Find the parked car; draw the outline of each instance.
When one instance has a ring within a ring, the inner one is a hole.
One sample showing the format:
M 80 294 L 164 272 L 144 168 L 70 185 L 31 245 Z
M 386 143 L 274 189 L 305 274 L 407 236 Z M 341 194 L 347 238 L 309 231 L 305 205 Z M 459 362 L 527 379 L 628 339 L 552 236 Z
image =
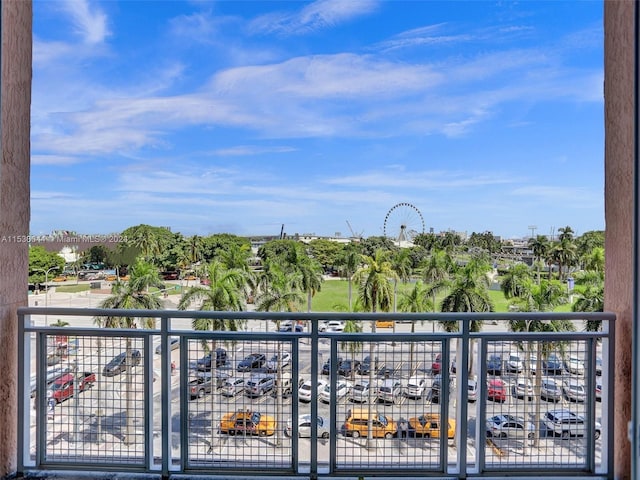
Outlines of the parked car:
M 370 356 L 366 356 L 358 365 L 356 370 L 358 374 L 363 375 L 368 375 L 370 371 L 371 367 L 371 360 Z M 378 358 L 375 356 L 373 364 L 374 371 L 378 369 Z
M 595 395 L 596 401 L 601 401 L 602 399 L 602 381 L 600 378 L 596 379 L 595 390 Z
M 431 401 L 434 403 L 439 403 L 439 399 L 441 394 L 443 380 L 442 378 L 442 374 L 437 374 L 434 378 L 432 382 L 431 389 Z M 453 385 L 453 378 L 449 376 L 449 382 L 448 391 L 451 392 Z
M 543 361 L 543 366 L 544 374 L 549 375 L 561 375 L 563 372 L 563 363 L 561 357 L 556 354 L 552 352 Z
M 346 397 L 350 391 L 352 386 L 351 383 L 345 380 L 338 380 L 336 384 L 336 399 L 340 399 Z M 330 403 L 331 399 L 331 384 L 327 383 L 323 389 L 319 393 L 319 399 L 326 403 Z
M 338 366 L 337 374 L 346 377 L 351 377 L 352 375 L 357 369 L 360 363 L 358 360 L 347 360 L 343 360 Z
M 344 328 L 345 322 L 337 320 L 332 320 L 325 323 L 321 323 L 319 326 L 319 332 L 342 332 Z
M 312 398 L 312 380 L 308 380 L 303 382 L 303 384 L 299 387 L 298 392 L 298 397 L 299 401 L 304 402 L 310 402 Z M 317 391 L 318 393 L 329 383 L 324 380 L 319 379 L 317 382 Z
M 299 333 L 304 331 L 304 329 L 303 325 L 296 323 L 297 324 L 287 323 L 285 324 L 281 324 L 278 330 L 280 332 L 292 332 Z
M 197 360 L 196 368 L 201 371 L 210 371 L 212 367 L 212 354 L 213 353 L 209 352 L 201 358 Z M 227 361 L 227 351 L 223 348 L 217 348 L 215 351 L 215 364 L 216 368 L 225 365 Z
M 394 326 L 394 320 L 384 319 L 382 320 L 376 320 L 375 324 L 376 328 L 393 328 Z
M 274 434 L 276 430 L 276 423 L 275 418 L 270 416 L 248 410 L 239 410 L 236 412 L 226 413 L 222 418 L 220 425 L 220 433 L 232 435 L 244 435 L 242 434 L 252 435 L 269 436 Z
M 501 355 L 491 355 L 487 362 L 487 374 L 492 375 L 500 376 L 502 373 L 502 367 L 503 363 Z
M 409 398 L 422 398 L 423 395 L 427 387 L 427 381 L 424 377 L 416 376 L 412 376 L 408 380 L 405 392 L 405 396 Z
M 439 438 L 443 432 L 439 414 L 433 413 L 426 413 L 417 417 L 412 417 L 408 419 L 409 427 L 409 434 L 413 436 L 429 438 Z M 448 419 L 446 428 L 447 438 L 452 439 L 455 435 L 455 420 L 451 419 Z
M 91 388 L 96 381 L 96 375 L 92 372 L 81 372 L 77 375 L 78 379 L 74 374 L 69 373 L 63 374 L 51 383 L 49 391 L 49 398 L 53 398 L 57 404 L 73 396 L 76 386 L 77 386 L 79 392 L 83 392 L 87 389 Z
M 180 342 L 180 338 L 178 337 L 173 336 L 169 338 L 169 348 L 171 351 L 179 348 Z M 155 351 L 156 354 L 161 354 L 162 346 L 160 343 L 156 348 Z
M 324 375 L 328 375 L 330 374 L 331 366 L 331 361 L 329 357 L 323 365 L 321 372 Z M 340 356 L 337 360 L 337 365 L 339 366 L 343 360 Z
M 71 368 L 67 367 L 55 367 L 47 370 L 46 377 L 46 388 L 48 389 L 52 383 L 60 377 L 66 374 L 71 372 Z M 31 396 L 32 398 L 36 396 L 37 388 L 37 377 L 34 375 L 31 379 L 30 388 L 31 386 Z
M 559 384 L 555 379 L 549 378 L 541 378 L 541 398 L 550 401 L 557 402 L 562 399 L 562 390 Z
M 370 424 L 371 432 L 373 438 L 385 438 L 389 439 L 394 437 L 396 433 L 396 423 L 389 417 L 369 408 L 355 408 L 348 411 L 346 420 L 343 429 L 345 435 L 357 438 L 362 436 L 367 437 Z
M 570 373 L 577 375 L 584 375 L 584 363 L 582 359 L 575 355 L 571 355 L 573 356 L 569 356 L 565 362 L 565 370 Z
M 114 357 L 111 361 L 108 362 L 103 369 L 102 374 L 103 376 L 110 377 L 115 376 L 127 370 L 129 366 L 127 363 L 127 352 L 122 352 Z M 136 349 L 130 350 L 130 359 L 131 367 L 134 367 L 140 364 L 141 360 L 141 352 Z
M 488 419 L 486 425 L 488 437 L 509 438 L 525 438 L 532 439 L 535 435 L 535 428 L 533 423 L 526 421 L 522 418 L 511 415 L 497 415 Z
M 289 352 L 282 352 L 282 357 L 280 361 L 278 361 L 278 355 L 277 353 L 272 356 L 266 364 L 267 371 L 276 372 L 278 368 L 278 364 L 282 368 L 284 368 L 290 364 L 291 357 Z
M 372 401 L 376 401 L 377 397 L 377 390 L 375 380 L 371 391 L 370 390 L 370 382 L 367 380 L 358 380 L 353 386 L 350 391 L 349 395 L 349 399 L 353 402 L 358 402 L 360 403 L 369 401 L 369 397 L 371 394 Z
M 596 363 L 595 372 L 596 376 L 602 376 L 602 368 L 603 362 L 601 357 L 597 356 L 596 359 Z
M 442 354 L 438 353 L 435 357 L 432 363 L 431 368 L 431 372 L 434 376 L 440 373 L 442 368 Z
M 509 372 L 521 373 L 524 368 L 524 363 L 521 356 L 518 352 L 511 352 L 506 362 L 506 370 Z
M 396 403 L 400 397 L 402 393 L 402 385 L 400 381 L 395 379 L 386 379 L 378 386 L 377 391 L 377 397 L 379 401 L 386 403 Z
M 214 378 L 211 372 L 199 372 L 196 376 L 192 378 L 188 381 L 188 388 L 191 399 L 204 397 L 204 395 L 210 393 L 222 385 L 228 377 L 228 374 L 220 373 Z
M 312 416 L 309 414 L 302 414 L 298 416 L 298 437 L 303 438 L 311 438 Z M 329 423 L 323 416 L 317 416 L 316 420 L 317 422 L 317 438 L 329 439 L 330 434 Z M 291 437 L 293 433 L 292 422 L 291 418 L 289 418 L 284 432 L 287 437 Z
M 530 400 L 533 400 L 533 387 L 531 381 L 522 377 L 517 377 L 515 383 L 512 387 L 512 396 L 515 398 L 521 398 Z
M 253 397 L 261 396 L 270 391 L 275 387 L 275 380 L 274 376 L 265 374 L 257 374 L 251 376 L 245 384 L 245 395 Z
M 586 391 L 585 387 L 583 383 L 575 379 L 571 379 L 564 382 L 562 389 L 564 397 L 568 401 L 581 402 L 585 402 L 586 398 Z
M 587 432 L 587 422 L 584 417 L 566 409 L 550 410 L 544 416 L 543 421 L 548 431 L 555 435 L 559 435 L 563 438 L 569 438 L 575 436 L 584 436 Z M 601 434 L 601 424 L 597 421 L 594 426 L 595 434 L 595 439 L 599 438 Z
M 266 356 L 261 353 L 252 353 L 239 362 L 237 366 L 237 371 L 241 372 L 245 372 L 256 369 L 261 368 L 266 364 Z
M 492 379 L 487 382 L 487 398 L 494 401 L 499 402 L 505 402 L 507 396 L 506 387 L 504 381 L 500 379 Z
M 468 394 L 467 398 L 469 402 L 474 402 L 477 400 L 478 388 L 478 384 L 477 380 L 469 378 L 468 381 Z
M 229 396 L 230 397 L 235 396 L 239 393 L 243 392 L 245 387 L 245 381 L 243 378 L 239 378 L 230 378 L 222 385 L 220 389 L 220 393 L 225 396 Z

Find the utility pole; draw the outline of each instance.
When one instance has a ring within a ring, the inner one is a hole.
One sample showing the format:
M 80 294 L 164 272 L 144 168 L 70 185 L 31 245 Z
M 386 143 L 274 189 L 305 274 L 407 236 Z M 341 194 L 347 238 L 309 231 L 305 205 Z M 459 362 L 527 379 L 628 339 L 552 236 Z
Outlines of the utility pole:
M 538 227 L 535 225 L 530 225 L 529 224 L 528 229 L 531 230 L 531 234 L 530 238 L 534 238 L 535 236 L 535 231 Z

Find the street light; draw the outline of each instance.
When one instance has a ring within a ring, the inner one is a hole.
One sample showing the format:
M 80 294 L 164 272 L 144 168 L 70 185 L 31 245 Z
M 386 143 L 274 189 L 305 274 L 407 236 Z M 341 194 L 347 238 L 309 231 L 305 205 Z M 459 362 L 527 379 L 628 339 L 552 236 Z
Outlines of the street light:
M 60 269 L 58 268 L 60 267 L 55 266 L 46 270 L 42 269 L 34 269 L 34 271 L 44 272 L 45 276 L 45 308 L 49 307 L 48 306 L 48 275 L 51 271 Z M 48 322 L 48 316 L 45 310 L 45 326 Z

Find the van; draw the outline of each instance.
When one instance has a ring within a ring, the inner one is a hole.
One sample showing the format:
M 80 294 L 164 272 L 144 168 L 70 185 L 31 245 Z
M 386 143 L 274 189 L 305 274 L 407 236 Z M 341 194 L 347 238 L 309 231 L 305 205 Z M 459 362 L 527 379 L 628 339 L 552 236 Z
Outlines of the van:
M 368 436 L 368 431 L 369 419 L 371 419 L 371 432 L 373 438 L 385 438 L 389 439 L 394 437 L 397 431 L 396 422 L 392 419 L 376 411 L 365 408 L 355 408 L 348 411 L 347 418 L 343 427 L 345 435 L 354 437 L 355 438 Z
M 245 393 L 247 396 L 254 397 L 261 396 L 270 391 L 274 388 L 275 384 L 275 380 L 273 376 L 269 375 L 261 374 L 256 375 L 252 375 L 245 385 Z
M 561 409 L 557 410 L 552 410 L 547 412 L 544 417 L 544 423 L 547 429 L 555 435 L 559 435 L 563 438 L 569 438 L 573 436 L 584 436 L 587 432 L 587 422 L 584 417 L 566 409 Z M 599 439 L 601 432 L 601 423 L 595 422 L 595 439 Z

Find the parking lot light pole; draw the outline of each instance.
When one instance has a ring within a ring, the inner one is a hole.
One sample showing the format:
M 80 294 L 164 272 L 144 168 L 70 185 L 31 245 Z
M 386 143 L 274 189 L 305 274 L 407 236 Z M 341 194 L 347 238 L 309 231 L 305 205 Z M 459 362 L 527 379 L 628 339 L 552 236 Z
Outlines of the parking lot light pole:
M 34 269 L 34 271 L 44 272 L 45 276 L 45 310 L 48 306 L 48 275 L 51 271 L 60 269 L 58 268 L 60 267 L 55 266 L 46 270 L 42 269 Z M 48 316 L 46 312 L 45 313 L 45 325 L 49 324 L 48 323 Z

